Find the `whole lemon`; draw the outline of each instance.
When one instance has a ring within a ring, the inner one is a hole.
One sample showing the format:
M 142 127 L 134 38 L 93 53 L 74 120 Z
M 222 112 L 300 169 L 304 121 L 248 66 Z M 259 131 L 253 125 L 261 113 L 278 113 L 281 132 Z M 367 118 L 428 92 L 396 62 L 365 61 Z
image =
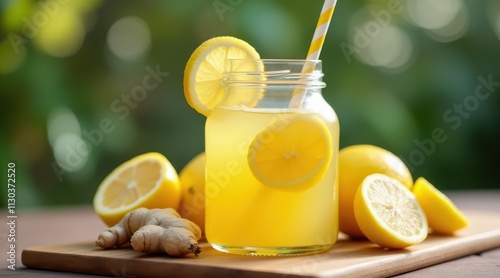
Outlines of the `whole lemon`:
M 205 153 L 203 152 L 192 159 L 182 170 L 179 175 L 182 194 L 181 202 L 179 208 L 179 214 L 183 217 L 193 222 L 199 226 L 204 234 L 205 220 L 205 195 L 204 191 L 205 185 Z
M 410 190 L 413 184 L 413 179 L 409 170 L 402 160 L 394 154 L 387 150 L 373 145 L 363 144 L 345 147 L 339 151 L 339 181 L 338 185 L 339 191 L 339 230 L 353 238 L 359 238 L 364 236 L 355 220 L 354 207 L 354 199 L 358 188 L 362 182 L 368 175 L 376 173 L 384 174 L 397 180 Z

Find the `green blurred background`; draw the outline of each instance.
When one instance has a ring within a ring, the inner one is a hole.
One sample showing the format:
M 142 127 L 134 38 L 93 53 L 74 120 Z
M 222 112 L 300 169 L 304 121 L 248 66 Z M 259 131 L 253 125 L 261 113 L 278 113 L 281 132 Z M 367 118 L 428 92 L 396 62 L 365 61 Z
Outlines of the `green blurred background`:
M 0 152 L 5 173 L 9 162 L 16 162 L 17 206 L 29 208 L 54 205 L 91 203 L 95 190 L 104 177 L 119 164 L 142 152 L 157 151 L 165 154 L 179 172 L 192 157 L 204 150 L 204 117 L 189 107 L 184 98 L 182 84 L 184 67 L 191 53 L 200 43 L 214 36 L 231 35 L 245 40 L 254 46 L 263 58 L 305 58 L 323 1 L 216 0 L 212 1 L 77 1 L 61 0 L 27 1 L 2 1 L 0 5 L 1 18 L 0 27 Z M 497 0 L 384 1 L 380 0 L 348 1 L 339 0 L 321 56 L 327 86 L 323 95 L 337 112 L 341 123 L 341 147 L 362 143 L 375 144 L 394 152 L 407 163 L 415 177 L 424 176 L 442 190 L 497 188 L 500 124 L 500 4 Z M 143 79 L 157 71 L 148 82 L 156 84 L 134 100 L 129 97 L 143 85 Z M 0 191 L 0 204 L 5 207 L 7 189 Z

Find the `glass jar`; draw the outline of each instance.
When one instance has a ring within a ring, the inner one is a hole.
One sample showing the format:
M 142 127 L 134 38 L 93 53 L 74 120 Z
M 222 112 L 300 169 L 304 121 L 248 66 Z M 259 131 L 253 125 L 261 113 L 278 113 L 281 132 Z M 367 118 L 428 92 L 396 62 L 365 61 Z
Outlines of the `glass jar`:
M 208 117 L 205 125 L 206 175 L 205 195 L 206 201 L 206 236 L 209 243 L 217 250 L 236 254 L 267 255 L 273 256 L 307 254 L 321 252 L 331 247 L 337 239 L 338 227 L 337 161 L 339 145 L 339 123 L 335 112 L 322 96 L 322 90 L 326 85 L 322 80 L 321 61 L 301 60 L 227 60 L 222 82 L 226 91 L 225 98 L 219 102 Z

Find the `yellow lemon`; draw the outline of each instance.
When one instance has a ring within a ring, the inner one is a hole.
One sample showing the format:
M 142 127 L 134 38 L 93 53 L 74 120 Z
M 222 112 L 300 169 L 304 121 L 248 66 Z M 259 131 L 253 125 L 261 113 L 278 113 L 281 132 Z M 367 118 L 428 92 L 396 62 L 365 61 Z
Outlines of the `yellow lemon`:
M 222 85 L 223 74 L 225 70 L 227 59 L 259 59 L 260 57 L 253 47 L 244 41 L 233 37 L 225 36 L 212 38 L 204 42 L 193 52 L 186 65 L 184 73 L 184 93 L 188 104 L 201 114 L 208 116 L 213 108 L 223 101 L 227 95 L 227 91 Z M 250 107 L 256 104 L 259 98 L 258 94 L 252 93 L 247 94 L 238 94 L 238 100 L 233 99 L 232 102 Z M 253 72 L 261 70 L 261 64 L 257 63 L 242 62 L 241 67 L 247 72 Z M 236 68 L 231 70 L 238 70 Z
M 311 186 L 315 184 L 322 178 L 329 166 L 332 155 L 332 140 L 328 129 L 324 122 L 314 115 L 300 115 L 286 119 L 286 123 L 278 121 L 263 129 L 254 139 L 250 145 L 247 157 L 247 161 L 254 176 L 262 183 L 269 186 L 275 186 L 285 188 L 299 188 Z
M 429 227 L 431 228 L 433 232 L 444 234 L 452 234 L 456 231 L 465 227 L 468 226 L 468 222 L 467 218 L 453 203 L 450 199 L 437 189 L 423 177 L 421 177 L 416 180 L 412 190 L 423 209 L 427 217 Z
M 203 152 L 192 159 L 182 170 L 179 175 L 182 191 L 182 197 L 179 209 L 179 214 L 184 218 L 188 219 L 198 225 L 204 234 L 205 220 L 205 196 L 204 192 L 205 184 L 205 173 L 206 157 L 204 152 Z
M 428 236 L 428 226 L 425 215 L 417 200 L 410 190 L 409 190 L 397 180 L 382 174 L 373 174 L 366 177 L 357 191 L 354 202 L 355 204 L 355 217 L 360 228 L 366 237 L 373 242 L 383 247 L 390 248 L 402 248 L 422 242 Z
M 352 237 L 364 237 L 356 222 L 354 214 L 354 197 L 359 186 L 367 175 L 375 173 L 381 173 L 396 179 L 410 189 L 413 184 L 413 180 L 409 170 L 401 159 L 389 151 L 379 147 L 371 145 L 354 145 L 341 149 L 339 155 L 339 230 L 347 234 Z
M 181 197 L 180 182 L 176 171 L 169 161 L 161 154 L 152 152 L 137 156 L 119 166 L 110 173 L 100 184 L 94 197 L 93 204 L 95 211 L 108 226 L 112 226 L 119 222 L 125 214 L 139 207 L 154 208 L 172 208 L 177 210 Z

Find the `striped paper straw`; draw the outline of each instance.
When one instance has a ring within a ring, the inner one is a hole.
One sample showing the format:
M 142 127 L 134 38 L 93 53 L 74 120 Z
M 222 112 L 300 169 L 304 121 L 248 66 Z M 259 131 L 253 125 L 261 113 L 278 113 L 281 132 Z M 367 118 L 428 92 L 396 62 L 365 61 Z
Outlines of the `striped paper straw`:
M 321 52 L 322 47 L 324 43 L 327 31 L 330 24 L 331 20 L 336 4 L 337 0 L 325 0 L 313 37 L 312 41 L 309 48 L 306 60 L 318 60 Z M 293 94 L 289 107 L 300 107 L 302 103 L 305 96 L 305 90 L 296 90 Z M 313 68 L 306 68 L 304 65 L 303 72 L 309 72 L 313 70 Z

